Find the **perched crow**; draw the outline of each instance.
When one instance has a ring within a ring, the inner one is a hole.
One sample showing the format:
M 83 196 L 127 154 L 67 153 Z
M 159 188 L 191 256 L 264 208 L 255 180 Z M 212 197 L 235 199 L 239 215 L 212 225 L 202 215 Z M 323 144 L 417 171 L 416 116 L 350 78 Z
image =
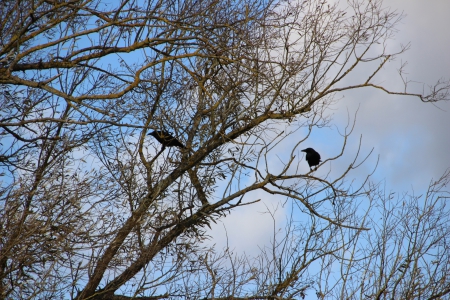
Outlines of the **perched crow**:
M 300 151 L 305 152 L 306 152 L 306 159 L 310 167 L 311 172 L 312 170 L 312 166 L 316 166 L 321 162 L 321 159 L 320 154 L 313 149 L 311 148 L 307 148 L 303 150 Z M 316 168 L 317 171 L 317 166 Z
M 154 131 L 148 134 L 154 137 L 160 143 L 165 147 L 169 147 L 176 146 L 181 148 L 185 148 L 185 146 L 176 138 L 172 136 L 172 135 L 165 131 Z

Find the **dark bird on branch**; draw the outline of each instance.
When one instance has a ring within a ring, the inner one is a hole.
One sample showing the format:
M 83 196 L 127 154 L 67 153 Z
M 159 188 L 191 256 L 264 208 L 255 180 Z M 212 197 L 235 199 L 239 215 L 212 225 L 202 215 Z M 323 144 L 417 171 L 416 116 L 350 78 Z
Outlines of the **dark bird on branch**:
M 163 147 L 171 147 L 176 146 L 181 148 L 185 148 L 185 146 L 176 138 L 172 136 L 172 135 L 165 131 L 154 131 L 148 134 L 154 137 L 157 141 L 163 145 Z
M 315 166 L 316 166 L 321 162 L 321 159 L 320 154 L 313 149 L 311 148 L 307 148 L 303 150 L 300 151 L 305 152 L 306 152 L 306 160 L 308 163 L 310 167 L 311 172 L 312 171 L 312 167 Z M 315 168 L 317 171 L 317 167 Z

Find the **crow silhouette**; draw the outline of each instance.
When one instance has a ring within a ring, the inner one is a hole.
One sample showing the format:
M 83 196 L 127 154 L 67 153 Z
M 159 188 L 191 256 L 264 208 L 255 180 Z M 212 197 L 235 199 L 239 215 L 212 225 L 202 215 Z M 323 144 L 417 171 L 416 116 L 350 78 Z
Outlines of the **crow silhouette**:
M 321 161 L 321 159 L 320 154 L 313 149 L 311 148 L 307 148 L 303 150 L 300 151 L 305 152 L 306 152 L 306 161 L 308 162 L 311 171 L 313 170 L 312 168 L 313 166 L 317 166 Z M 317 170 L 317 167 L 314 169 Z
M 148 134 L 149 135 L 153 136 L 157 141 L 163 145 L 163 147 L 171 147 L 176 146 L 182 148 L 186 148 L 178 139 L 174 137 L 166 131 L 156 131 L 156 130 Z

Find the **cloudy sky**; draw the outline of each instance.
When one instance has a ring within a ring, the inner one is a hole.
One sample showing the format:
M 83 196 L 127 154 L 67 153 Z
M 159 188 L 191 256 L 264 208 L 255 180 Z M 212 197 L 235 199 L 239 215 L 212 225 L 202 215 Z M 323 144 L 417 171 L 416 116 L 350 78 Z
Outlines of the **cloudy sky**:
M 339 103 L 339 109 L 336 114 L 338 119 L 346 119 L 346 108 L 353 112 L 359 104 L 356 127 L 354 138 L 362 135 L 365 148 L 374 147 L 374 152 L 380 156 L 380 163 L 376 175 L 380 179 L 385 177 L 389 188 L 402 190 L 417 186 L 427 185 L 432 178 L 438 178 L 450 165 L 450 102 L 433 104 L 424 103 L 413 97 L 398 97 L 385 94 L 381 91 L 365 89 L 345 94 L 345 100 Z M 402 84 L 395 72 L 402 62 L 407 62 L 406 70 L 412 92 L 421 92 L 424 87 L 427 92 L 427 87 L 442 78 L 450 79 L 450 36 L 447 31 L 450 26 L 450 1 L 440 0 L 433 1 L 389 0 L 384 3 L 406 15 L 398 27 L 399 31 L 392 45 L 410 43 L 411 47 L 401 58 L 391 64 L 384 73 L 384 77 L 378 79 L 380 83 L 385 83 L 401 92 Z
M 399 192 L 413 191 L 418 194 L 424 191 L 432 179 L 438 179 L 450 166 L 450 102 L 433 104 L 421 102 L 418 98 L 394 96 L 372 89 L 365 89 L 338 95 L 344 97 L 334 108 L 334 122 L 341 130 L 348 121 L 348 111 L 352 116 L 357 112 L 355 129 L 347 148 L 347 156 L 324 168 L 333 169 L 346 168 L 362 136 L 362 150 L 366 155 L 373 147 L 373 153 L 365 165 L 354 172 L 351 176 L 365 175 L 372 170 L 378 158 L 379 162 L 373 180 L 384 181 L 388 190 Z M 448 31 L 450 27 L 450 1 L 445 0 L 422 1 L 418 0 L 387 0 L 384 5 L 403 13 L 405 17 L 397 27 L 399 31 L 391 43 L 393 47 L 410 43 L 410 50 L 383 70 L 383 75 L 377 78 L 377 83 L 386 84 L 398 91 L 402 91 L 402 83 L 396 72 L 401 63 L 407 61 L 406 71 L 412 92 L 420 92 L 440 79 L 450 79 L 450 35 Z M 211 242 L 221 247 L 228 236 L 228 245 L 237 252 L 256 253 L 258 249 L 270 240 L 275 225 L 270 215 L 266 213 L 268 207 L 274 212 L 278 202 L 261 193 L 254 198 L 263 200 L 260 204 L 242 208 L 237 210 L 213 228 Z M 325 128 L 313 133 L 305 145 L 316 148 L 325 158 L 333 156 L 339 151 L 340 144 L 336 147 L 336 130 Z M 275 227 L 282 227 L 285 211 L 280 206 L 275 214 L 277 221 Z

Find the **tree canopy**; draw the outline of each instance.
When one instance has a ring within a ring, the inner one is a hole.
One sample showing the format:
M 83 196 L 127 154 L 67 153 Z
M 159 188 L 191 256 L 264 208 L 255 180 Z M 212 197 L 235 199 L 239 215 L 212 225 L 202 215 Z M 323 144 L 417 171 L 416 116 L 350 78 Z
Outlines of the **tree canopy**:
M 381 1 L 278 1 L 254 0 L 151 1 L 54 0 L 10 1 L 1 2 L 0 89 L 1 128 L 0 297 L 16 299 L 151 299 L 170 298 L 215 299 L 279 299 L 304 298 L 313 292 L 320 299 L 439 299 L 450 292 L 448 210 L 445 203 L 449 172 L 434 182 L 421 202 L 413 194 L 394 199 L 368 177 L 353 185 L 346 176 L 365 159 L 357 152 L 353 163 L 336 175 L 320 175 L 299 166 L 306 165 L 301 153 L 310 132 L 332 122 L 327 110 L 342 90 L 374 88 L 428 102 L 448 100 L 449 82 L 439 81 L 424 94 L 410 93 L 406 82 L 404 91 L 391 91 L 373 80 L 382 69 L 408 49 L 406 45 L 391 53 L 388 49 L 402 15 L 385 8 Z M 271 249 L 261 249 L 261 255 L 254 258 L 204 246 L 211 224 L 245 206 L 261 200 L 251 197 L 253 190 L 286 198 L 293 212 L 281 237 L 276 235 Z M 163 147 L 149 133 L 164 130 L 184 147 Z M 342 135 L 341 149 L 336 157 L 323 158 L 318 168 L 343 156 L 351 125 Z M 374 210 L 384 218 L 382 224 L 371 217 Z M 366 77 L 353 76 L 363 69 Z M 276 164 L 271 161 L 282 152 Z

